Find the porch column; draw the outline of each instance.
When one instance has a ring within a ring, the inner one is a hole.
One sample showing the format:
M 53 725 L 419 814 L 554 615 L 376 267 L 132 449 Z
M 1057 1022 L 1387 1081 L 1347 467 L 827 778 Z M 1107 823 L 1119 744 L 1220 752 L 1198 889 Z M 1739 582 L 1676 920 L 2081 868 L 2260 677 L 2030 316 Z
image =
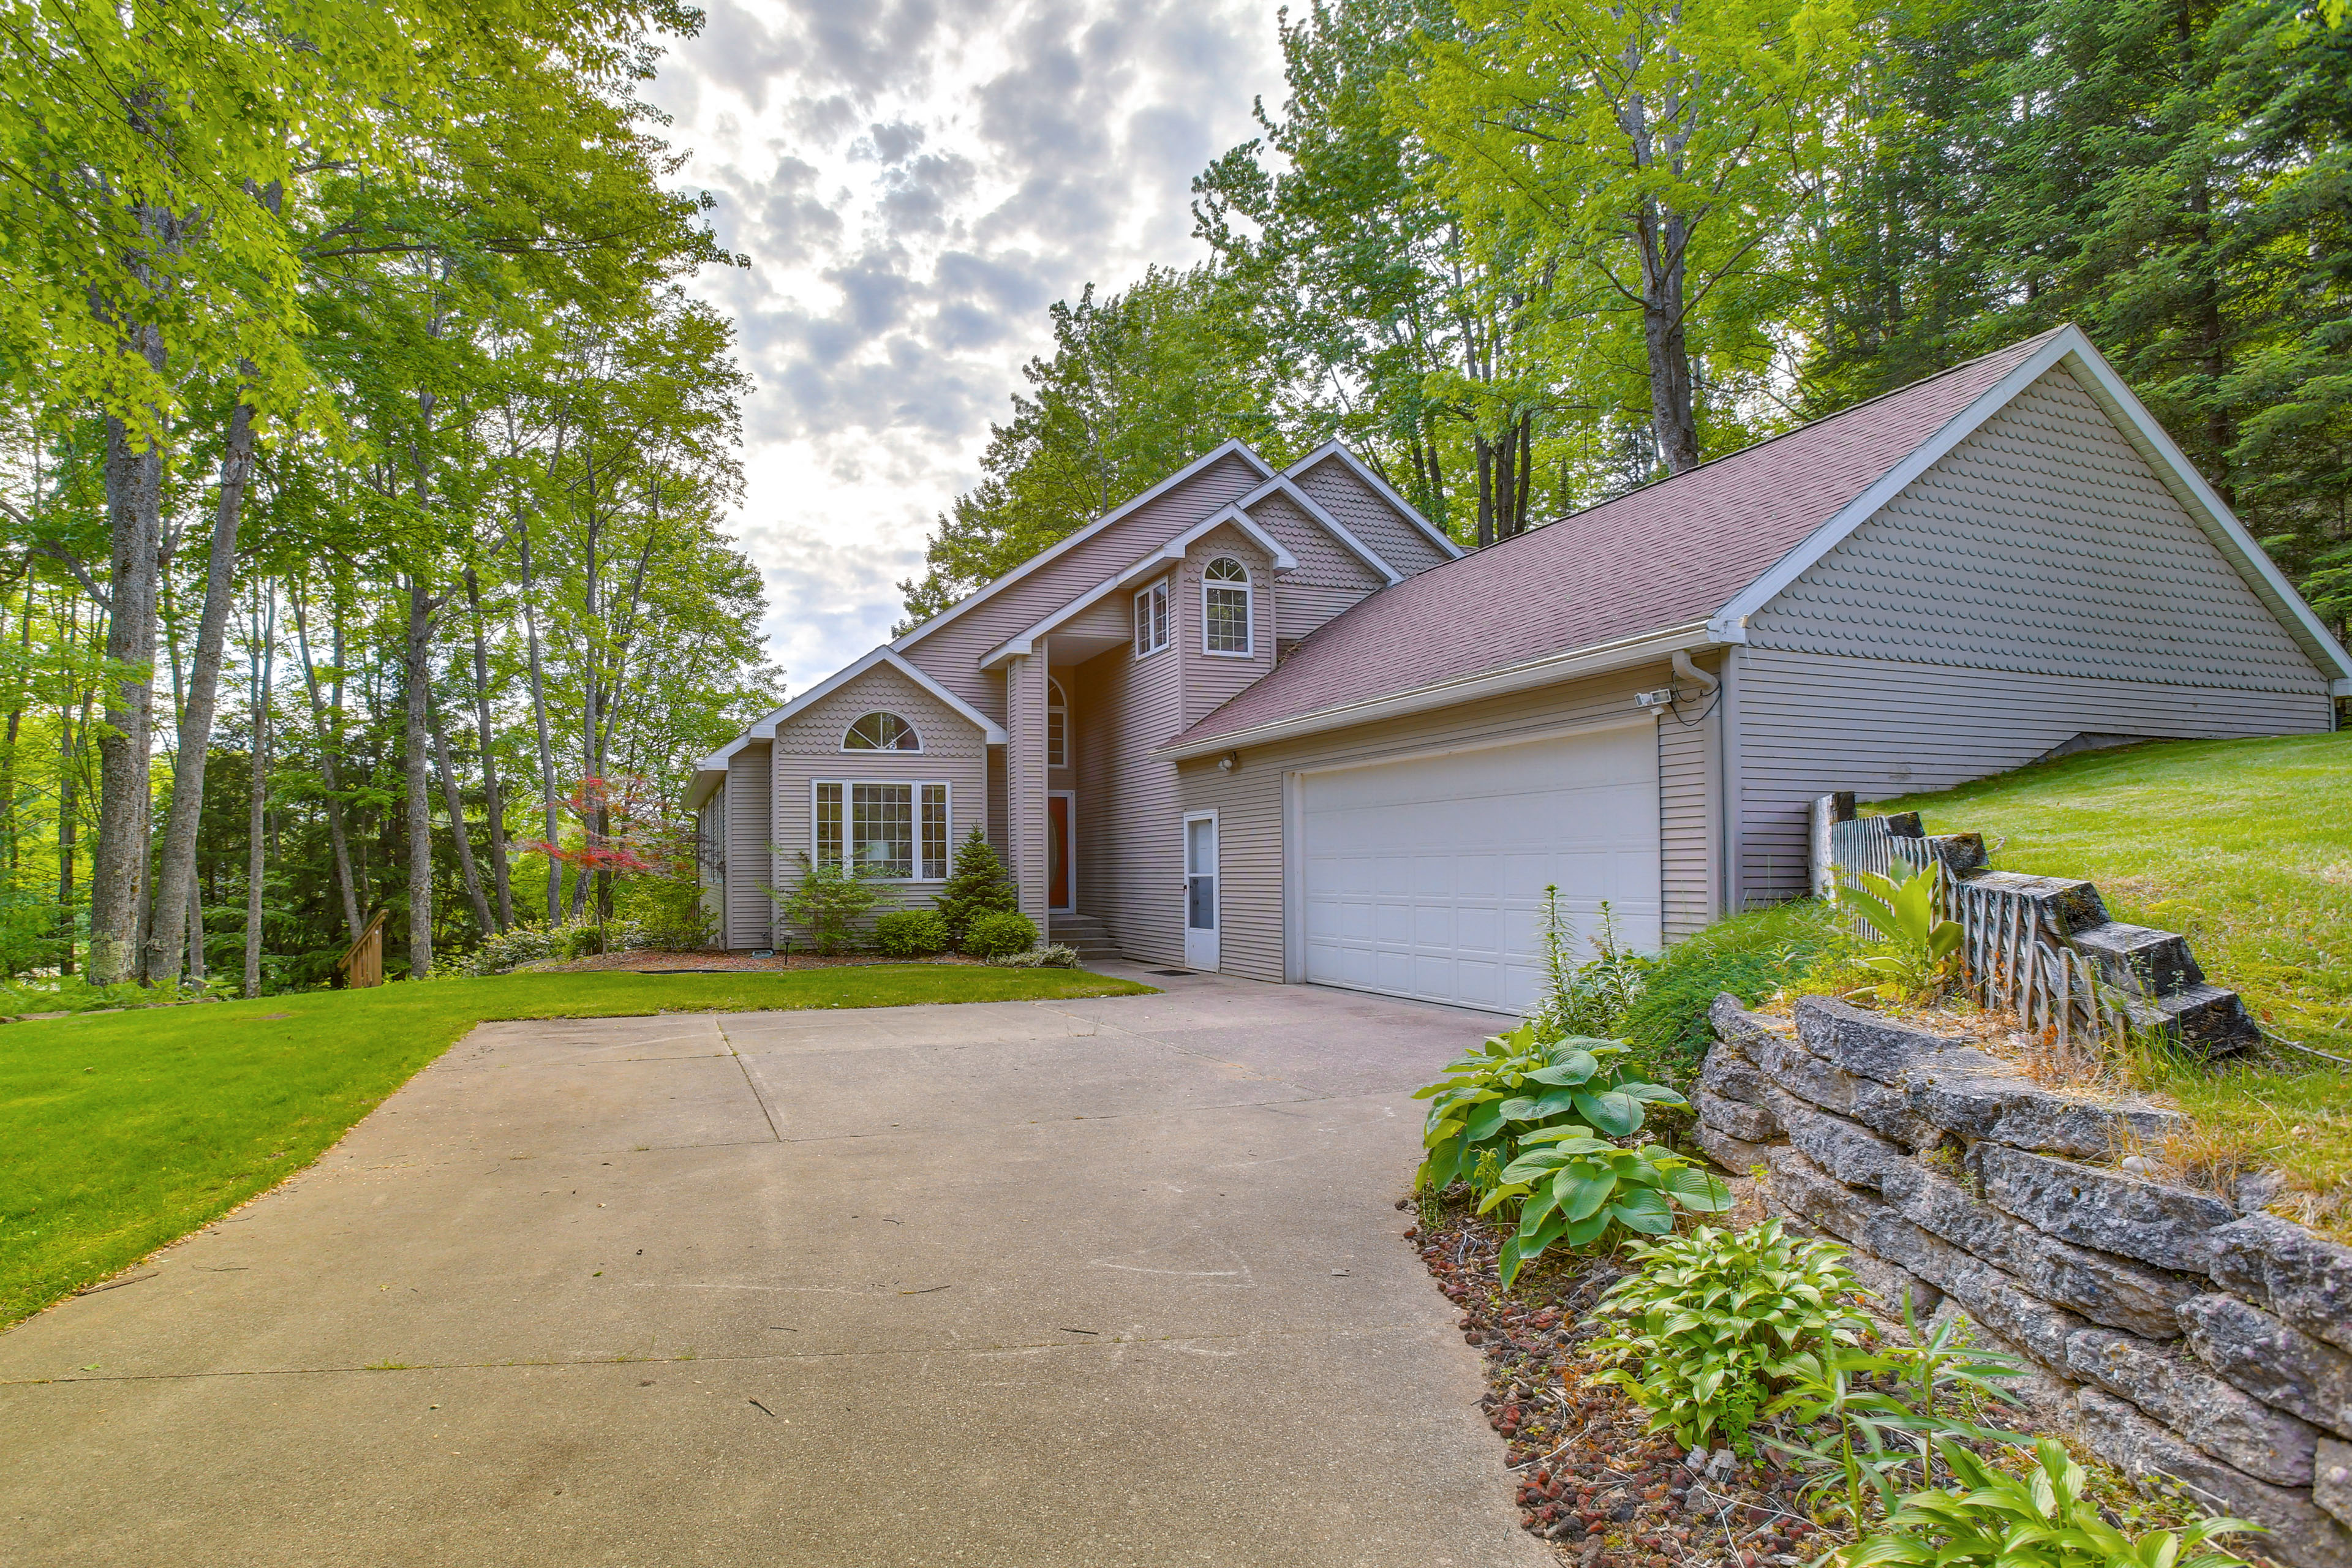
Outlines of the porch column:
M 1020 910 L 1034 922 L 1043 939 L 1049 931 L 1047 781 L 1045 742 L 1047 698 L 1047 640 L 1040 637 L 1032 654 L 1012 658 L 1007 666 L 1006 771 L 1011 863 L 1009 868 L 1016 886 Z

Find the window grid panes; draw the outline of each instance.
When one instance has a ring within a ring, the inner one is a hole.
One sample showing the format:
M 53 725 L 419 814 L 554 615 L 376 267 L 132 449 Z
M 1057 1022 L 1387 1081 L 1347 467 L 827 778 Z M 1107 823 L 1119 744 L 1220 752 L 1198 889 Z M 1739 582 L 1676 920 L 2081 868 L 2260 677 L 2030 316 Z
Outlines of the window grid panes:
M 949 874 L 949 787 L 943 784 L 921 785 L 922 804 L 922 876 L 924 879 L 943 880 Z
M 1046 758 L 1048 766 L 1067 766 L 1066 733 L 1067 730 L 1067 712 L 1066 699 L 1058 682 L 1049 681 L 1046 722 Z
M 887 879 L 915 879 L 919 850 L 921 879 L 944 880 L 950 869 L 950 786 L 944 783 L 916 784 L 820 782 L 815 784 L 814 818 L 815 858 L 822 865 L 842 865 L 845 846 L 869 875 Z
M 844 736 L 843 746 L 844 751 L 918 751 L 921 749 L 919 739 L 913 727 L 897 715 L 884 710 L 866 713 L 855 722 Z
M 1210 653 L 1245 655 L 1251 653 L 1250 594 L 1245 568 L 1229 558 L 1219 558 L 1210 563 L 1203 576 L 1204 646 Z
M 1139 593 L 1135 598 L 1135 651 L 1139 657 L 1158 651 L 1168 645 L 1168 589 L 1164 581 Z

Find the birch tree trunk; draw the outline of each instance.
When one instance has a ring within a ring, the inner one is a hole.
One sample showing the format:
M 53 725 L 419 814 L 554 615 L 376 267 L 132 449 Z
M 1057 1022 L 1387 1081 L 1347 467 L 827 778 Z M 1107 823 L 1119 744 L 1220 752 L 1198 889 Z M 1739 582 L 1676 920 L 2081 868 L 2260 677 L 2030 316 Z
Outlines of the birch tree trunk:
M 438 773 L 464 885 L 476 913 L 479 930 L 487 933 L 492 927 L 491 911 L 484 895 L 466 823 L 462 796 L 451 762 L 445 732 L 428 702 L 428 720 Z
M 167 818 L 146 969 L 153 983 L 169 985 L 179 979 L 181 947 L 192 903 L 206 758 L 216 710 L 217 686 L 234 586 L 236 548 L 242 502 L 250 478 L 255 443 L 251 407 L 240 401 L 230 413 L 198 635 L 178 729 L 172 803 Z
M 432 861 L 429 813 L 427 710 L 430 675 L 429 658 L 433 607 L 422 577 L 410 576 L 404 666 L 405 708 L 405 818 L 408 836 L 408 914 L 409 979 L 422 980 L 430 976 L 432 963 Z
M 248 998 L 260 996 L 264 891 L 267 855 L 265 812 L 270 743 L 270 696 L 274 674 L 275 594 L 273 584 L 255 606 L 254 624 L 259 646 L 252 658 L 252 735 L 248 799 L 248 850 L 243 994 Z
M 351 942 L 357 942 L 364 929 L 358 889 L 354 882 L 340 792 L 338 754 L 341 726 L 330 724 L 329 710 L 322 700 L 308 643 L 304 607 L 299 584 L 294 587 L 292 604 L 298 648 L 315 730 L 320 741 L 320 765 L 335 880 L 340 891 Z
M 471 615 L 478 733 L 486 802 L 489 850 L 495 895 L 497 929 L 503 933 L 512 924 L 513 917 L 509 856 L 503 816 L 503 804 L 496 764 L 492 705 L 488 681 L 487 645 L 478 575 L 470 565 L 465 569 L 464 577 Z

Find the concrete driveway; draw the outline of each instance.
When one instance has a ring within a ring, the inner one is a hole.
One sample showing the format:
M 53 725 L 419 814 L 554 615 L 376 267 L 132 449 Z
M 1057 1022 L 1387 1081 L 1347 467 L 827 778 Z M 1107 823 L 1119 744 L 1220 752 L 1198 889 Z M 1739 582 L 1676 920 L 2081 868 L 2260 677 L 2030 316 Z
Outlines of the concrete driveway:
M 483 1026 L 358 1126 L 312 1172 L 162 1255 L 152 1277 L 76 1299 L 0 1336 L 0 1561 L 12 1564 L 602 1564 L 1406 1565 L 1545 1564 L 1550 1553 L 1517 1530 L 1497 1442 L 1478 1419 L 1476 1361 L 1400 1232 L 1420 1109 L 1406 1094 L 1492 1020 L 1341 993 L 1202 978 L 1155 980 L 1168 994 L 1087 1001 Z

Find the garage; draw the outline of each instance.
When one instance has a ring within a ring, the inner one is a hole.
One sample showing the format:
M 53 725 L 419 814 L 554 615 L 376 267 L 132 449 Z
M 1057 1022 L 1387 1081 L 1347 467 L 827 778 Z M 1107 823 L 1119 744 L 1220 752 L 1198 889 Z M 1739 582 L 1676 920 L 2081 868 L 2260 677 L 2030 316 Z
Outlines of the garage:
M 1625 943 L 1653 951 L 1662 944 L 1658 762 L 1654 726 L 1645 720 L 1633 724 L 1297 774 L 1304 977 L 1310 982 L 1516 1014 L 1531 1005 L 1542 988 L 1541 912 L 1548 884 L 1560 888 L 1560 909 L 1580 934 L 1593 931 L 1605 899 Z

